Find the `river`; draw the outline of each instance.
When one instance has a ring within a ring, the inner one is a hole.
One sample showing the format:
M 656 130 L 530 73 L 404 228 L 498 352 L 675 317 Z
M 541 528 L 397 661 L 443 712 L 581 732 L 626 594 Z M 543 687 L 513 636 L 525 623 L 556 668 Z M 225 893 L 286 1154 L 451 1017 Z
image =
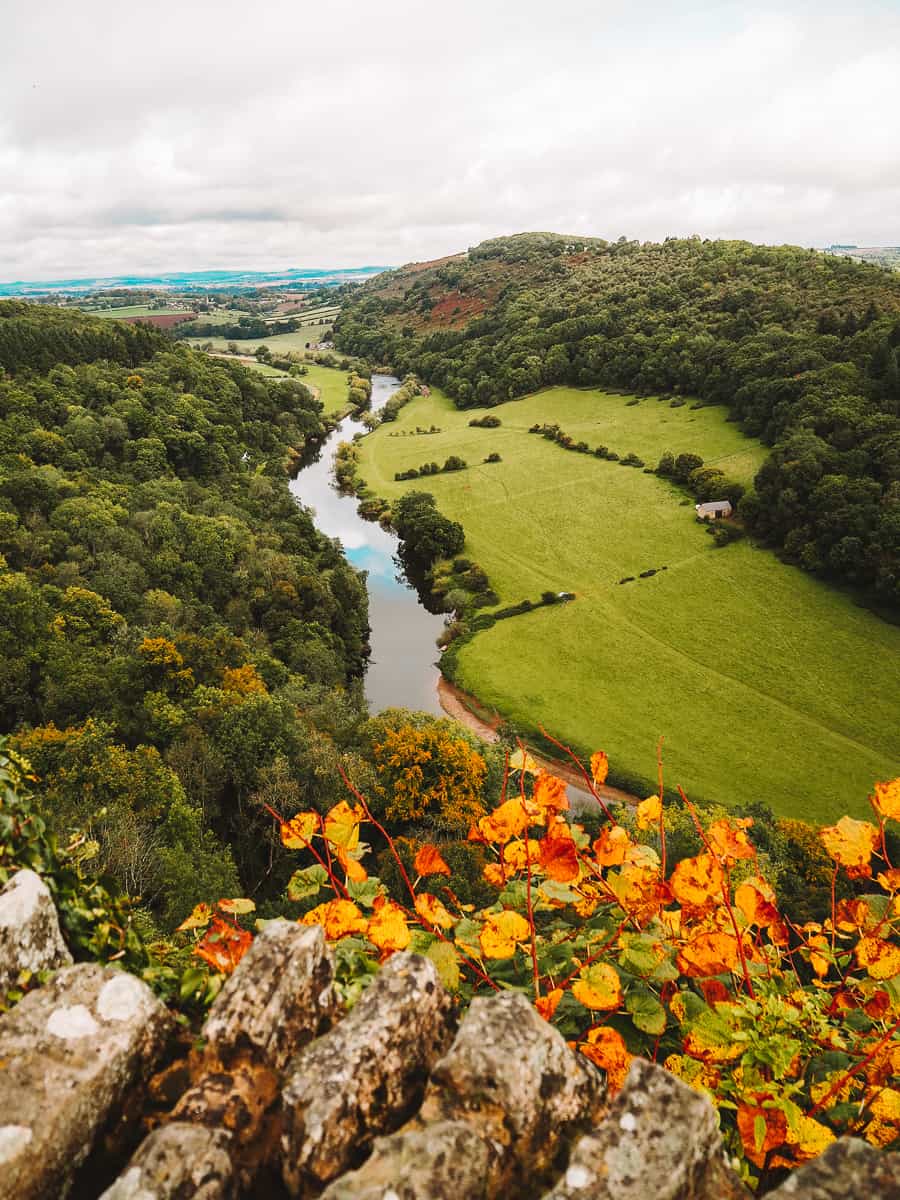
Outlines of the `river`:
M 406 580 L 396 561 L 399 540 L 394 534 L 358 515 L 356 497 L 341 494 L 334 483 L 333 462 L 338 443 L 352 440 L 355 433 L 366 433 L 362 422 L 347 417 L 323 443 L 315 459 L 300 470 L 289 486 L 297 500 L 313 510 L 316 526 L 329 537 L 339 539 L 349 562 L 365 573 L 369 600 L 371 657 L 365 680 L 365 694 L 373 714 L 387 707 L 405 707 L 443 716 L 438 696 L 437 639 L 444 626 L 445 618 L 428 612 L 419 602 L 416 591 Z M 395 376 L 376 374 L 372 378 L 371 410 L 378 412 L 401 385 Z

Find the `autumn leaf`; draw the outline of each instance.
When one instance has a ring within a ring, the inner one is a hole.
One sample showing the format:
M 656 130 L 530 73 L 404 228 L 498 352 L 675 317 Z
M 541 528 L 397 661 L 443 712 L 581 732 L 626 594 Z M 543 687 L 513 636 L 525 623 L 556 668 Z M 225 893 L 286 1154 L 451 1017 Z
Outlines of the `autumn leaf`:
M 232 925 L 216 914 L 202 941 L 194 947 L 193 953 L 205 961 L 216 971 L 222 974 L 231 974 L 253 942 L 252 934 Z
M 310 811 L 299 813 L 288 821 L 281 823 L 280 829 L 282 842 L 285 847 L 291 849 L 304 849 L 308 847 L 315 833 L 320 829 L 320 818 L 318 813 Z
M 502 853 L 503 862 L 514 872 L 526 869 L 529 861 L 535 866 L 538 862 L 540 854 L 541 842 L 533 838 L 515 840 L 507 843 L 503 848 Z
M 347 880 L 357 884 L 366 882 L 368 878 L 368 873 L 361 863 L 355 859 L 341 846 L 337 845 L 335 849 L 338 860 L 345 871 Z
M 523 833 L 528 825 L 528 818 L 521 798 L 513 797 L 503 803 L 486 816 L 479 820 L 478 827 L 481 834 L 489 843 L 503 843 Z
M 431 844 L 424 844 L 417 853 L 414 862 L 414 871 L 417 876 L 442 875 L 449 877 L 453 873 L 441 855 L 437 847 Z
M 662 803 L 659 796 L 654 795 L 640 802 L 637 807 L 637 822 L 639 830 L 645 830 L 658 824 L 662 811 Z
M 359 806 L 351 806 L 345 801 L 341 801 L 328 812 L 325 818 L 324 829 L 325 836 L 333 845 L 342 847 L 349 852 L 357 848 L 359 840 L 359 826 L 364 816 L 364 810 Z
M 667 1057 L 663 1064 L 666 1070 L 698 1091 L 714 1095 L 719 1087 L 721 1079 L 721 1072 L 709 1063 L 681 1054 L 672 1054 Z
M 560 1000 L 564 993 L 562 988 L 555 988 L 545 996 L 538 996 L 535 1001 L 535 1006 L 539 1014 L 548 1022 L 552 1020 Z
M 629 1053 L 622 1037 L 617 1031 L 608 1026 L 599 1026 L 588 1031 L 587 1040 L 578 1044 L 578 1050 L 599 1067 L 606 1072 L 609 1097 L 614 1097 L 621 1089 L 624 1084 L 630 1064 L 634 1056 Z
M 578 978 L 572 987 L 572 993 L 577 1000 L 593 1011 L 609 1011 L 617 1009 L 622 1001 L 622 991 L 620 978 L 615 969 L 608 963 L 597 962 L 581 969 Z
M 580 871 L 580 867 L 576 849 L 571 839 L 555 839 L 543 838 L 540 843 L 540 866 L 546 876 L 553 880 L 563 883 L 570 882 L 578 878 Z
M 177 927 L 176 932 L 184 931 L 194 929 L 205 928 L 211 920 L 213 915 L 212 907 L 206 903 L 198 903 L 194 908 L 189 916 Z
M 369 920 L 366 937 L 385 954 L 403 950 L 410 944 L 411 936 L 403 910 L 393 901 L 380 897 L 375 903 L 375 912 Z
M 512 910 L 505 910 L 501 913 L 489 913 L 479 934 L 479 942 L 485 958 L 498 959 L 509 958 L 514 954 L 517 943 L 527 940 L 530 935 L 530 927 L 527 921 L 519 914 Z
M 455 919 L 446 908 L 440 899 L 428 893 L 422 893 L 416 896 L 415 907 L 418 914 L 427 924 L 447 929 L 451 928 L 455 923 Z
M 870 1144 L 881 1147 L 889 1147 L 897 1139 L 900 1125 L 900 1092 L 890 1087 L 882 1087 L 872 1094 L 868 1108 L 871 1118 L 864 1132 L 864 1137 Z
M 739 960 L 737 939 L 732 935 L 719 932 L 701 932 L 693 937 L 689 942 L 678 951 L 676 958 L 678 969 L 685 975 L 692 978 L 703 978 L 727 973 L 737 968 Z
M 335 899 L 316 906 L 301 918 L 299 923 L 306 925 L 318 924 L 322 926 L 328 939 L 334 941 L 355 933 L 366 933 L 367 920 L 354 902 L 343 899 Z
M 859 941 L 855 949 L 856 960 L 860 966 L 865 968 L 871 978 L 881 980 L 891 979 L 900 973 L 900 946 L 874 936 L 866 936 Z
M 874 793 L 870 800 L 876 812 L 883 818 L 900 822 L 900 776 L 887 783 L 876 782 Z
M 599 751 L 592 754 L 590 762 L 591 772 L 594 784 L 599 787 L 605 783 L 608 773 L 609 766 L 607 754 L 603 751 Z
M 560 812 L 568 809 L 569 805 L 565 781 L 556 777 L 545 771 L 541 771 L 535 781 L 532 797 L 532 802 L 545 812 Z
M 610 827 L 605 827 L 593 844 L 593 849 L 597 863 L 601 866 L 615 866 L 624 862 L 625 855 L 631 843 L 628 831 L 621 826 L 617 825 Z
M 707 837 L 714 853 L 721 859 L 728 861 L 732 860 L 754 858 L 755 851 L 745 832 L 753 823 L 752 818 L 731 819 L 723 818 L 712 823 L 707 830 Z
M 220 899 L 217 904 L 218 909 L 223 912 L 230 915 L 243 915 L 251 913 L 256 910 L 256 905 L 252 900 L 244 898 L 236 898 L 232 899 Z
M 787 1118 L 781 1110 L 776 1108 L 740 1103 L 737 1110 L 737 1126 L 746 1157 L 760 1169 L 765 1165 L 766 1156 L 773 1150 L 783 1145 L 786 1139 L 788 1130 Z
M 495 887 L 503 887 L 506 881 L 506 877 L 500 863 L 488 863 L 483 869 L 482 875 L 488 883 Z
M 521 771 L 532 774 L 538 774 L 540 770 L 539 765 L 531 755 L 518 749 L 510 755 L 508 762 L 509 769 L 512 771 Z
M 763 929 L 782 921 L 776 905 L 776 897 L 774 891 L 767 881 L 759 877 L 751 877 L 740 884 L 735 891 L 734 902 L 746 918 L 748 924 L 754 924 Z
M 829 855 L 838 863 L 844 867 L 849 878 L 871 877 L 870 859 L 878 840 L 878 829 L 870 823 L 844 816 L 834 826 L 824 827 L 819 831 L 819 835 Z
M 789 1123 L 786 1139 L 786 1144 L 791 1148 L 791 1160 L 785 1159 L 783 1164 L 778 1156 L 773 1160 L 772 1166 L 801 1164 L 818 1157 L 836 1139 L 833 1132 L 814 1118 L 801 1114 Z
M 684 859 L 676 865 L 669 882 L 675 898 L 685 907 L 702 912 L 721 903 L 722 887 L 724 879 L 722 868 L 712 855 L 704 853 L 695 857 Z

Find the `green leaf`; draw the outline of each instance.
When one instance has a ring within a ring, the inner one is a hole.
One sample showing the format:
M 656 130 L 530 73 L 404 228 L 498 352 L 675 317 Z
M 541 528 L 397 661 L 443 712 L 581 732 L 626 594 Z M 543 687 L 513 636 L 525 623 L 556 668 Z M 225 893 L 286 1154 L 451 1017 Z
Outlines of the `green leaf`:
M 579 895 L 572 888 L 565 884 L 549 879 L 541 881 L 539 891 L 550 900 L 566 903 L 574 903 L 579 899 Z
M 435 941 L 426 951 L 426 955 L 434 964 L 442 983 L 448 992 L 454 993 L 458 991 L 460 983 L 460 974 L 458 956 L 453 946 L 446 942 Z
M 656 1037 L 664 1032 L 667 1022 L 665 1008 L 652 993 L 634 990 L 628 993 L 625 999 L 625 1006 L 632 1018 L 633 1023 L 640 1030 Z
M 380 880 L 373 876 L 363 882 L 357 883 L 348 880 L 346 885 L 350 898 L 364 908 L 373 908 L 375 899 L 385 890 Z
M 296 871 L 291 878 L 287 886 L 287 899 L 297 901 L 316 895 L 328 878 L 326 870 L 320 865 L 315 865 Z

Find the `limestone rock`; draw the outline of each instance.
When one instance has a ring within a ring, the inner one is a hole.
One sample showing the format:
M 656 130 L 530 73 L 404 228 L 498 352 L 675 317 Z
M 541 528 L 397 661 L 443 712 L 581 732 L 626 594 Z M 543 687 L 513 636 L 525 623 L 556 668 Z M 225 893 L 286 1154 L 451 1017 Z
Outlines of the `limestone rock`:
M 218 995 L 203 1028 L 209 1054 L 225 1066 L 237 1058 L 254 1060 L 275 1070 L 282 1069 L 291 1055 L 330 1024 L 338 1007 L 333 985 L 333 961 L 320 926 L 302 926 L 286 920 L 275 920 L 264 927 Z
M 235 1177 L 228 1151 L 230 1139 L 226 1133 L 188 1124 L 174 1123 L 155 1129 L 144 1141 L 116 1182 L 104 1192 L 100 1200 L 233 1200 L 237 1194 Z
M 303 927 L 281 919 L 268 924 L 258 936 L 218 996 L 202 1029 L 207 1044 L 193 1065 L 194 1085 L 183 1094 L 173 1113 L 176 1120 L 223 1129 L 232 1135 L 232 1151 L 241 1187 L 248 1188 L 268 1163 L 276 1158 L 282 1069 L 288 1058 L 329 1025 L 337 1009 L 337 999 L 333 987 L 333 960 L 320 926 Z
M 558 1031 L 542 1019 L 523 995 L 509 992 L 493 997 L 475 997 L 448 1053 L 435 1065 L 417 1123 L 421 1125 L 440 1121 L 467 1121 L 495 1153 L 491 1163 L 486 1196 L 512 1196 L 529 1180 L 529 1191 L 541 1177 L 554 1171 L 557 1157 L 571 1139 L 593 1125 L 605 1110 L 606 1088 L 602 1074 L 585 1058 L 571 1051 Z
M 376 1135 L 398 1128 L 418 1107 L 431 1066 L 449 1046 L 453 1031 L 450 1018 L 451 1002 L 441 984 L 431 960 L 418 955 L 396 953 L 384 965 L 350 1014 L 327 1035 L 308 1046 L 290 1064 L 288 1081 L 283 1094 L 283 1178 L 293 1196 L 310 1195 L 361 1157 Z
M 164 1045 L 172 1025 L 171 1017 L 142 981 L 122 972 L 94 964 L 81 964 L 61 970 L 46 986 L 25 996 L 14 1009 L 0 1017 L 0 1200 L 61 1200 L 69 1190 L 75 1170 L 87 1156 L 108 1119 L 150 1070 Z
M 349 1173 L 332 1183 L 321 1196 L 321 1200 L 485 1200 L 488 1171 L 489 1148 L 467 1122 L 438 1122 L 422 1130 L 403 1131 L 387 1138 L 377 1138 L 371 1155 L 360 1169 Z
M 767 1195 L 767 1200 L 900 1200 L 900 1153 L 886 1153 L 857 1138 L 842 1138 L 830 1145 L 822 1155 L 795 1171 L 778 1188 Z
M 676 1200 L 736 1200 L 749 1194 L 725 1162 L 716 1114 L 711 1104 L 699 1093 L 656 1065 L 636 1058 L 632 1064 L 624 1086 L 603 1123 L 576 1143 L 562 1178 L 543 1200 Z
M 0 892 L 0 995 L 11 989 L 22 971 L 38 972 L 70 965 L 73 959 L 62 938 L 56 908 L 49 889 L 36 873 L 28 869 L 17 871 Z

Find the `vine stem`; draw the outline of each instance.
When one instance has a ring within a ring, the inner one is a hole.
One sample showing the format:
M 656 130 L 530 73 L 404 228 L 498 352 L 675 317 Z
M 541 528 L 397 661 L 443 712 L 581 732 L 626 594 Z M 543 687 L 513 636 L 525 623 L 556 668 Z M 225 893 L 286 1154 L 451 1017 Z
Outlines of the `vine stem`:
M 871 1050 L 861 1061 L 840 1076 L 821 1100 L 810 1109 L 806 1116 L 810 1117 L 822 1110 L 830 1099 L 839 1092 L 846 1082 L 866 1066 L 876 1055 L 882 1046 L 886 1044 L 900 1027 L 900 1018 L 898 1018 Z
M 561 750 L 570 758 L 584 779 L 592 796 L 597 802 L 610 822 L 616 824 L 613 814 L 597 792 L 593 780 L 573 751 L 548 733 L 544 727 L 540 726 L 540 733 Z
M 326 872 L 335 895 L 339 897 L 342 892 L 345 899 L 349 899 L 349 893 L 346 888 L 336 877 L 331 867 L 330 852 L 327 861 L 321 856 L 310 840 L 307 844 L 308 849 Z M 288 824 L 268 803 L 263 802 L 264 806 L 271 815 L 282 825 Z M 320 814 L 316 814 L 320 827 L 320 832 L 324 838 L 323 828 L 324 823 Z
M 529 927 L 535 1001 L 540 998 L 540 985 L 536 943 L 536 929 L 534 917 L 532 897 L 532 873 L 530 849 L 529 822 L 524 786 L 524 770 L 520 774 L 519 790 L 522 808 L 526 823 L 524 831 L 524 840 L 527 872 L 526 893 L 526 902 Z M 524 764 L 526 751 L 523 745 L 519 742 L 520 750 L 522 754 Z

